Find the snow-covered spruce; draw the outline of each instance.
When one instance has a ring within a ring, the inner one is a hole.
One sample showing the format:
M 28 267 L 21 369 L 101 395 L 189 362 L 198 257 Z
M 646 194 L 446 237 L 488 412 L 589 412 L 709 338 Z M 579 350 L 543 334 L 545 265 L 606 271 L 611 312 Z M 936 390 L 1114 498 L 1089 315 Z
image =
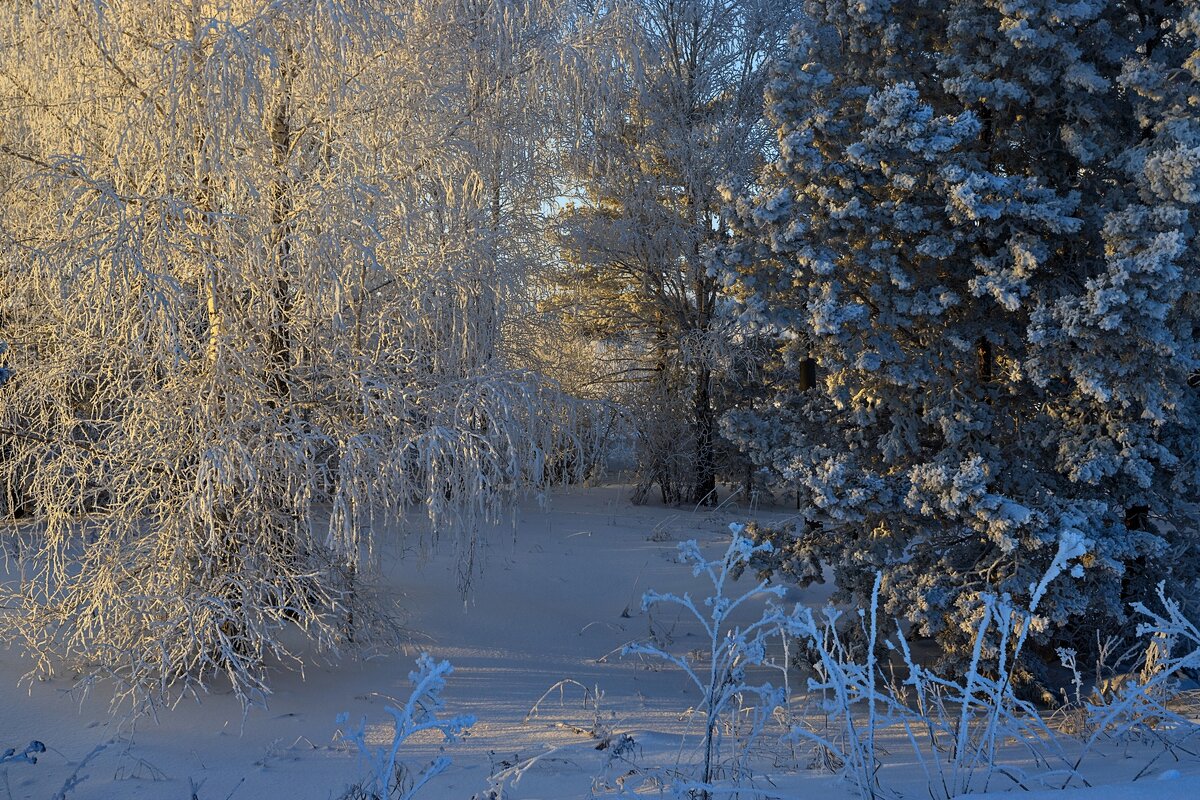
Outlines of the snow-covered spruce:
M 948 661 L 965 666 L 987 593 L 1008 594 L 1024 606 L 1064 535 L 1082 537 L 1081 580 L 1051 584 L 1039 607 L 1046 624 L 1030 635 L 1030 666 L 1054 661 L 1055 643 L 1088 648 L 1096 633 L 1129 636 L 1128 603 L 1147 600 L 1161 578 L 1175 597 L 1194 598 L 1199 560 L 1193 510 L 1200 448 L 1200 395 L 1188 382 L 1198 366 L 1200 151 L 1200 9 L 1195 0 L 1099 2 L 952 0 L 923 4 L 813 0 L 766 92 L 781 151 L 758 193 L 735 200 L 741 227 L 725 254 L 725 282 L 742 300 L 744 323 L 780 342 L 772 394 L 755 409 L 727 418 L 727 432 L 801 497 L 810 524 L 794 534 L 807 559 L 833 566 L 841 598 L 868 603 L 877 570 L 885 572 L 880 597 L 885 613 L 903 615 L 942 644 Z

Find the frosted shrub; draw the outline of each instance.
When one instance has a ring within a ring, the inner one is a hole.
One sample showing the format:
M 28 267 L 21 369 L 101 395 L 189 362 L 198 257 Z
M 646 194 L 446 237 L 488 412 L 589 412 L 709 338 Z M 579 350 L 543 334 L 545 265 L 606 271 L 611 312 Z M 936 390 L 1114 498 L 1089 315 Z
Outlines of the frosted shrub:
M 676 782 L 676 792 L 697 794 L 706 800 L 714 795 L 714 782 L 721 771 L 722 747 L 741 748 L 729 774 L 735 783 L 748 776 L 745 761 L 752 743 L 760 736 L 773 711 L 787 701 L 784 692 L 768 683 L 753 683 L 747 680 L 747 669 L 767 663 L 767 643 L 789 624 L 788 614 L 769 601 L 758 620 L 742 627 L 733 621 L 733 614 L 744 604 L 757 601 L 763 595 L 781 597 L 783 588 L 768 586 L 765 579 L 743 593 L 731 594 L 729 584 L 755 555 L 771 550 L 770 543 L 755 544 L 742 534 L 743 526 L 732 524 L 732 539 L 722 558 L 707 560 L 694 539 L 679 544 L 681 559 L 692 564 L 694 577 L 706 576 L 712 585 L 713 593 L 703 601 L 703 611 L 688 594 L 680 595 L 650 591 L 643 596 L 643 611 L 660 604 L 678 605 L 699 622 L 708 636 L 708 652 L 694 662 L 653 643 L 628 644 L 623 653 L 651 655 L 674 665 L 684 672 L 702 696 L 698 708 L 705 713 L 703 741 L 703 769 L 700 782 Z M 750 728 L 741 733 L 733 743 L 724 741 L 724 730 L 737 730 L 735 717 L 740 717 L 750 711 Z
M 350 790 L 344 797 L 365 800 L 410 800 L 431 780 L 446 770 L 452 761 L 441 755 L 409 780 L 397 759 L 401 746 L 413 736 L 424 731 L 439 731 L 447 742 L 457 741 L 476 721 L 473 715 L 460 715 L 443 719 L 437 715 L 445 706 L 440 695 L 445 686 L 445 677 L 454 671 L 449 661 L 436 662 L 425 652 L 417 660 L 417 669 L 408 675 L 413 688 L 408 701 L 400 708 L 385 706 L 385 711 L 393 717 L 395 725 L 391 745 L 376 748 L 367 743 L 365 716 L 356 729 L 343 735 L 353 743 L 370 768 L 370 775 L 366 782 Z M 338 725 L 345 724 L 349 715 L 344 713 L 338 717 Z
M 1160 587 L 1161 614 L 1138 603 L 1132 607 L 1146 618 L 1136 632 L 1147 644 L 1140 668 L 1115 692 L 1096 687 L 1092 700 L 1084 699 L 1081 676 L 1076 668 L 1076 702 L 1083 707 L 1087 737 L 1082 743 L 1051 727 L 1037 706 L 1015 695 L 1013 685 L 1030 633 L 1046 623 L 1036 613 L 1051 583 L 1066 573 L 1078 580 L 1082 569 L 1071 563 L 1085 554 L 1084 540 L 1068 533 L 1061 538 L 1054 559 L 1040 581 L 1028 588 L 1032 599 L 1027 608 L 1019 608 L 1008 595 L 984 594 L 979 602 L 972 649 L 965 673 L 958 680 L 945 677 L 917 662 L 902 626 L 897 624 L 894 638 L 881 640 L 878 615 L 883 577 L 877 573 L 869 607 L 858 612 L 867 648 L 861 661 L 852 655 L 837 624 L 843 612 L 828 607 L 819 613 L 803 607 L 787 617 L 787 632 L 806 641 L 815 657 L 809 688 L 829 722 L 823 729 L 796 725 L 789 738 L 814 744 L 827 762 L 839 768 L 865 798 L 894 795 L 880 775 L 886 753 L 875 742 L 884 730 L 908 743 L 927 780 L 931 797 L 954 797 L 967 792 L 1014 787 L 1065 786 L 1081 778 L 1080 765 L 1102 740 L 1120 738 L 1152 726 L 1159 730 L 1165 747 L 1171 747 L 1170 732 L 1194 732 L 1197 726 L 1168 705 L 1181 676 L 1200 665 L 1200 632 Z M 992 783 L 998 776 L 1009 783 L 1003 787 Z M 1071 662 L 1074 655 L 1064 650 L 1065 661 Z
M 1156 611 L 1139 602 L 1133 604 L 1133 609 L 1144 618 L 1137 628 L 1138 635 L 1145 644 L 1142 655 L 1128 679 L 1115 685 L 1095 687 L 1091 697 L 1084 701 L 1088 734 L 1082 751 L 1075 761 L 1076 767 L 1103 739 L 1122 738 L 1153 728 L 1169 746 L 1171 733 L 1192 734 L 1198 730 L 1194 715 L 1190 718 L 1177 711 L 1172 701 L 1178 697 L 1181 680 L 1194 677 L 1200 666 L 1200 629 L 1185 616 L 1180 603 L 1166 596 L 1164 587 L 1160 584 L 1156 592 L 1162 611 Z
M 876 742 L 881 730 L 890 729 L 907 741 L 923 771 L 933 797 L 953 797 L 964 792 L 986 788 L 995 774 L 1007 775 L 1016 785 L 1028 787 L 1028 778 L 1017 769 L 997 763 L 998 749 L 1008 740 L 1019 741 L 1035 763 L 1062 765 L 1055 773 L 1067 779 L 1074 774 L 1057 734 L 1044 722 L 1035 706 L 1013 694 L 1012 678 L 1033 617 L 1004 597 L 984 596 L 972 656 L 966 674 L 959 680 L 949 679 L 918 663 L 900 625 L 893 640 L 884 640 L 884 652 L 879 652 L 878 588 L 869 611 L 860 611 L 868 645 L 862 662 L 853 658 L 836 627 L 841 613 L 828 607 L 818 614 L 801 608 L 791 632 L 806 639 L 817 657 L 809 687 L 830 723 L 820 732 L 800 726 L 793 728 L 791 739 L 812 742 L 852 781 L 865 798 L 891 794 L 879 781 L 883 755 Z M 901 662 L 904 679 L 884 672 L 894 656 Z
M 0 14 L 0 50 L 0 69 L 42 100 L 20 112 L 0 107 L 0 309 L 0 334 L 12 347 L 0 357 L 0 518 L 21 528 L 21 555 L 0 590 L 7 617 L 0 638 L 27 653 L 39 678 L 57 671 L 110 682 L 114 697 L 159 700 L 224 684 L 246 703 L 267 698 L 269 669 L 379 643 L 372 622 L 384 610 L 363 601 L 380 537 L 425 526 L 455 540 L 463 590 L 480 568 L 480 529 L 547 484 L 546 458 L 582 465 L 575 403 L 538 376 L 513 368 L 506 338 L 523 306 L 524 278 L 539 260 L 542 198 L 558 194 L 539 175 L 549 157 L 544 148 L 551 83 L 558 84 L 565 3 L 464 4 L 458 0 L 388 3 L 54 2 L 27 13 Z M 430 97 L 467 97 L 485 74 L 488 91 L 473 104 L 427 102 Z M 51 79 L 70 63 L 71 85 Z

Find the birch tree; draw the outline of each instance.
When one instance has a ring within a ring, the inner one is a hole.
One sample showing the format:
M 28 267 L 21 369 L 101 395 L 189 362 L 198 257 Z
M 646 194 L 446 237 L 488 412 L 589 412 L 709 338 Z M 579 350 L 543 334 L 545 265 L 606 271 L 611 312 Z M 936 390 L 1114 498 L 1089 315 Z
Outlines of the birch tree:
M 659 483 L 664 502 L 715 502 L 718 440 L 716 420 L 729 388 L 731 331 L 719 303 L 718 283 L 710 273 L 710 251 L 726 232 L 718 187 L 744 191 L 768 147 L 769 136 L 762 117 L 762 94 L 767 64 L 784 42 L 798 4 L 792 0 L 639 0 L 611 4 L 614 47 L 592 66 L 595 72 L 618 71 L 614 86 L 584 119 L 583 148 L 573 151 L 566 180 L 570 202 L 557 220 L 557 238 L 565 259 L 555 300 L 574 322 L 577 331 L 604 344 L 612 393 L 627 404 L 639 432 L 641 497 L 652 483 Z
M 525 87 L 550 78 L 559 63 L 558 5 L 530 0 L 159 3 L 129 0 L 105 4 L 56 0 L 15 4 L 0 19 L 0 241 L 3 269 L 0 317 L 14 375 L 0 397 L 0 486 L 21 546 L 16 580 L 4 586 L 12 633 L 45 671 L 61 663 L 116 681 L 118 697 L 160 697 L 222 675 L 244 701 L 266 694 L 266 664 L 300 658 L 279 637 L 285 624 L 299 625 L 318 649 L 333 652 L 369 637 L 378 618 L 359 584 L 377 532 L 422 508 L 437 532 L 456 532 L 463 586 L 476 573 L 478 524 L 497 516 L 514 494 L 543 484 L 545 454 L 574 447 L 570 410 L 552 388 L 510 367 L 500 343 L 514 271 L 544 184 L 521 167 L 521 155 L 543 138 Z

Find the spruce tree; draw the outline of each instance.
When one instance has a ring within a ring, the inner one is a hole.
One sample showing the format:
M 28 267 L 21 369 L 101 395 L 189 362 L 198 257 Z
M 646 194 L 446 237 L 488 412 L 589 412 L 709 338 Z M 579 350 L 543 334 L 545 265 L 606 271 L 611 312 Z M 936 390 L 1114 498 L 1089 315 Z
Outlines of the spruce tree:
M 914 2 L 815 0 L 766 94 L 781 148 L 761 193 L 737 201 L 742 229 L 724 259 L 748 324 L 779 336 L 782 361 L 768 405 L 727 419 L 728 431 L 800 493 L 810 520 L 790 551 L 832 565 L 843 597 L 868 597 L 875 572 L 883 569 L 886 609 L 942 640 L 950 660 L 964 651 L 984 591 L 1027 597 L 1062 536 L 1084 535 L 1089 549 L 1042 602 L 1039 639 L 1045 645 L 1074 638 L 1081 624 L 1119 632 L 1129 605 L 1163 578 L 1179 593 L 1196 587 L 1196 535 L 1188 508 L 1197 480 L 1197 397 L 1187 380 L 1197 367 L 1197 215 L 1200 211 L 1200 13 L 1194 1 L 931 0 Z

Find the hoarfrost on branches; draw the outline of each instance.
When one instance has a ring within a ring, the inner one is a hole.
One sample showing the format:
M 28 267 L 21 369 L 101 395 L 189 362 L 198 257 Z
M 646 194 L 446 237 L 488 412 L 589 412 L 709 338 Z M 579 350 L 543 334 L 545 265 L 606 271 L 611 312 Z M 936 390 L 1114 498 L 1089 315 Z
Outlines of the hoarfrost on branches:
M 541 89 L 559 79 L 565 11 L 559 3 L 523 2 L 173 3 L 136 0 L 92 5 L 53 0 L 0 19 L 0 180 L 6 199 L 0 214 L 0 323 L 11 346 L 0 413 L 2 510 L 20 526 L 19 575 L 4 588 L 13 634 L 44 671 L 61 662 L 117 681 L 117 696 L 160 697 L 222 675 L 245 702 L 265 699 L 267 661 L 297 658 L 279 635 L 284 625 L 298 624 L 319 649 L 334 652 L 386 628 L 369 599 L 372 536 L 413 509 L 426 511 L 436 532 L 456 535 L 464 587 L 477 571 L 478 524 L 498 517 L 513 496 L 546 483 L 549 460 L 580 465 L 576 416 L 587 411 L 566 401 L 554 386 L 513 367 L 503 330 L 540 207 L 554 189 L 531 172 L 549 112 Z
M 750 683 L 747 670 L 768 661 L 767 644 L 788 626 L 788 614 L 770 601 L 758 619 L 743 626 L 734 622 L 731 616 L 741 607 L 766 597 L 781 598 L 784 589 L 768 586 L 765 580 L 741 592 L 731 592 L 732 583 L 754 556 L 771 550 L 770 542 L 756 543 L 742 535 L 743 527 L 732 523 L 730 543 L 720 559 L 706 559 L 695 539 L 679 544 L 680 560 L 691 563 L 693 577 L 705 577 L 712 585 L 712 594 L 703 600 L 703 611 L 689 595 L 647 591 L 642 600 L 643 611 L 660 604 L 678 605 L 702 626 L 708 641 L 709 652 L 695 666 L 689 658 L 674 654 L 655 643 L 633 643 L 624 648 L 623 653 L 650 655 L 680 668 L 700 693 L 704 722 L 702 773 L 697 784 L 688 786 L 705 798 L 711 798 L 717 774 L 727 771 L 736 785 L 748 775 L 745 762 L 751 743 L 761 735 L 774 710 L 786 702 L 785 692 L 769 683 Z M 724 721 L 726 717 L 748 717 L 751 721 L 748 729 L 733 737 L 732 747 L 739 752 L 723 754 L 726 726 L 737 730 L 737 724 Z M 722 759 L 730 759 L 731 767 L 724 767 Z

